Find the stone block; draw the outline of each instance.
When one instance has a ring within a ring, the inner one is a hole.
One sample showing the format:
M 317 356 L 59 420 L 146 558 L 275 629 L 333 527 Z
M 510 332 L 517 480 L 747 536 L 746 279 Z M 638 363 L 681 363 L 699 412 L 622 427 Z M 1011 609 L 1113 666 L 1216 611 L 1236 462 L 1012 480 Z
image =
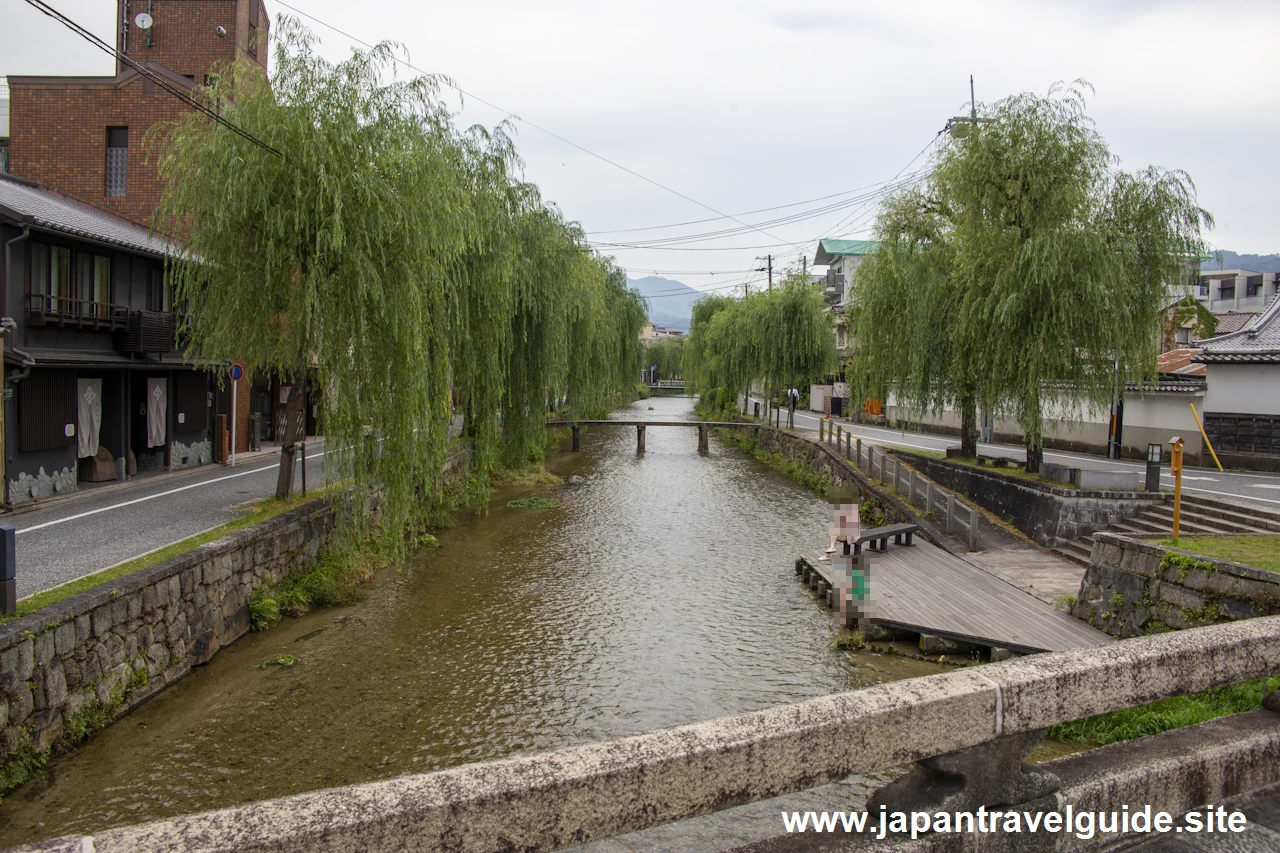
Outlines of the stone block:
M 8 703 L 4 700 L 0 700 L 0 730 L 2 730 L 8 725 Z
M 170 607 L 181 599 L 183 591 L 181 578 L 178 576 L 172 576 L 168 582 L 168 596 L 167 600 Z
M 1189 571 L 1186 576 L 1181 582 L 1181 585 L 1189 589 L 1196 590 L 1203 590 L 1207 586 L 1210 574 L 1202 569 L 1196 568 Z
M 219 641 L 221 645 L 227 645 L 247 633 L 250 627 L 250 616 L 248 604 L 244 604 L 236 610 L 225 620 Z
M 1205 599 L 1203 595 L 1176 584 L 1167 582 L 1161 585 L 1159 596 L 1159 601 L 1196 611 L 1203 608 L 1205 604 Z
M 34 661 L 36 666 L 43 666 L 47 664 L 53 659 L 55 652 L 55 639 L 53 630 L 45 630 L 35 636 L 34 641 Z
M 50 708 L 59 708 L 65 700 L 67 695 L 67 685 L 62 661 L 60 659 L 52 661 L 45 671 L 44 684 L 45 703 Z
M 66 682 L 69 689 L 79 686 L 83 681 L 81 659 L 75 656 L 69 655 L 61 659 L 62 661 Z
M 109 603 L 101 606 L 94 610 L 92 614 L 93 628 L 93 636 L 100 638 L 104 637 L 110 630 L 112 626 L 112 605 Z
M 1204 588 L 1209 591 L 1220 594 L 1232 594 L 1236 592 L 1238 578 L 1230 573 L 1222 572 L 1213 572 L 1209 576 Z
M 44 683 L 45 670 L 42 668 L 36 668 L 29 683 L 30 684 L 34 707 L 37 712 L 43 710 L 48 706 L 45 700 Z
M 147 648 L 146 656 L 147 664 L 146 664 L 148 676 L 153 677 L 157 676 L 167 668 L 170 657 L 169 650 L 163 645 L 158 643 L 154 643 Z
M 142 595 L 139 593 L 132 593 L 127 600 L 127 618 L 131 621 L 139 618 L 142 610 Z
M 187 624 L 185 613 L 179 613 L 169 624 L 166 636 L 168 641 L 171 645 L 177 641 L 185 639 Z
M 1186 617 L 1181 608 L 1167 602 L 1161 602 L 1156 609 L 1157 618 L 1167 626 L 1176 630 L 1181 630 L 1190 627 L 1192 623 Z
M 1223 616 L 1232 620 L 1250 619 L 1258 616 L 1265 615 L 1259 607 L 1252 601 L 1242 600 L 1231 598 L 1225 598 L 1218 601 L 1218 605 Z
M 83 614 L 75 617 L 76 644 L 80 645 L 88 641 L 91 635 L 91 617 L 87 614 Z
M 151 614 L 160 606 L 158 598 L 157 587 L 155 584 L 146 586 L 142 591 L 142 606 L 144 614 Z
M 30 638 L 18 642 L 0 655 L 0 684 L 6 692 L 11 692 L 31 678 L 34 667 L 34 644 Z
M 9 724 L 14 725 L 23 723 L 34 710 L 34 699 L 31 691 L 24 683 L 15 691 L 10 691 L 8 704 L 9 714 Z
M 196 582 L 196 571 L 192 569 L 188 569 L 181 572 L 180 576 L 171 580 L 171 598 L 184 597 L 192 591 Z M 179 592 L 175 594 L 172 585 L 176 580 Z
M 106 704 L 111 701 L 113 692 L 123 688 L 130 671 L 128 664 L 121 663 L 109 671 L 96 685 L 96 694 L 99 702 Z
M 124 654 L 126 659 L 132 659 L 138 655 L 139 647 L 139 638 L 136 630 L 130 633 L 125 640 L 125 650 Z
M 32 735 L 32 743 L 35 750 L 39 752 L 46 752 L 63 734 L 63 722 L 61 713 L 55 707 L 33 714 L 30 724 Z
M 60 624 L 54 631 L 55 647 L 55 652 L 60 655 L 69 655 L 77 646 L 75 625 L 74 621 L 68 621 Z
M 126 643 L 119 637 L 113 634 L 107 637 L 103 644 L 106 650 L 107 658 L 106 668 L 114 667 L 123 662 L 128 655 L 126 653 Z
M 123 625 L 128 621 L 128 604 L 126 600 L 122 598 L 117 598 L 112 604 L 112 627 Z

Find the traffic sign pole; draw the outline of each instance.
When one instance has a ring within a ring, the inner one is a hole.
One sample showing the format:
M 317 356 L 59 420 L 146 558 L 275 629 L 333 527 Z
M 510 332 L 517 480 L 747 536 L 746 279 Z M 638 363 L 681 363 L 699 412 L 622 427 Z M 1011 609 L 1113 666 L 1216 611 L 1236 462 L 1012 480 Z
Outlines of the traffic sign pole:
M 230 467 L 235 468 L 237 415 L 238 381 L 243 375 L 244 371 L 243 365 L 237 362 L 233 362 L 228 371 L 232 382 L 232 401 L 231 414 L 232 418 L 231 433 Z

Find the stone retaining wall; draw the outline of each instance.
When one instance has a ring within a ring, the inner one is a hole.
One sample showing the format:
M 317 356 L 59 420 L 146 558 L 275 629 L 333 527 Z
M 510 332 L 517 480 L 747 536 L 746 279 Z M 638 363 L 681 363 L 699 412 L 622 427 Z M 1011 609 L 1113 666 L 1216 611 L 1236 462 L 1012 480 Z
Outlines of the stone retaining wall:
M 250 630 L 249 598 L 256 587 L 311 568 L 334 527 L 334 511 L 327 500 L 317 500 L 138 572 L 100 585 L 0 627 L 0 766 L 27 751 L 45 752 L 67 733 L 83 732 L 88 721 L 100 722 L 121 715 L 182 677 Z M 465 477 L 470 468 L 470 444 L 453 446 L 445 467 L 446 480 Z
M 1114 636 L 1124 638 L 1171 629 L 1180 629 L 1280 613 L 1280 573 L 1232 562 L 1212 559 L 1118 534 L 1097 533 L 1090 561 L 1072 615 Z M 1280 535 L 1275 538 L 1280 549 Z
M 1166 500 L 1162 494 L 1142 492 L 1087 491 L 1054 487 L 1015 479 L 907 451 L 895 450 L 893 454 L 907 460 L 910 465 L 940 485 L 964 495 L 980 506 L 1009 521 L 1013 526 L 1044 547 L 1056 547 L 1124 520 Z
M 254 588 L 310 566 L 333 528 L 334 514 L 328 502 L 320 499 L 146 569 L 93 588 L 0 627 L 0 761 L 27 748 L 43 752 L 90 717 L 122 714 L 181 677 L 250 630 L 249 599 Z

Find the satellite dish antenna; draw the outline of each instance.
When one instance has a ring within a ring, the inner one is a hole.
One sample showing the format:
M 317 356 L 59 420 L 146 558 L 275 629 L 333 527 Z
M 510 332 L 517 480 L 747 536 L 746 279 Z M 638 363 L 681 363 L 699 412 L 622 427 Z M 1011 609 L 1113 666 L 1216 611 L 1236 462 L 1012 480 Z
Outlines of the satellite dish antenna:
M 153 23 L 153 18 L 148 12 L 140 12 L 135 18 L 135 23 L 138 28 L 144 30 L 149 30 Z

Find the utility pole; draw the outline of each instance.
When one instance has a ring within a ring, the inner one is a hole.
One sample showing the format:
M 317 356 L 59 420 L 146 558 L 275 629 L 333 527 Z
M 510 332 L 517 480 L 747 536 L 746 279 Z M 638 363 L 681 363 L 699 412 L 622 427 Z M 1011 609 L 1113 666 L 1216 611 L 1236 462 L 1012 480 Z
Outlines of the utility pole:
M 767 271 L 768 275 L 768 287 L 771 292 L 773 275 L 772 268 L 772 256 L 771 254 L 766 257 L 767 264 L 766 267 L 756 268 L 755 271 Z M 756 257 L 758 261 L 760 258 Z
M 956 138 L 963 138 L 972 130 L 976 130 L 982 120 L 978 118 L 976 110 L 976 99 L 973 75 L 970 75 L 971 107 L 969 116 L 956 116 L 948 120 L 944 129 Z

